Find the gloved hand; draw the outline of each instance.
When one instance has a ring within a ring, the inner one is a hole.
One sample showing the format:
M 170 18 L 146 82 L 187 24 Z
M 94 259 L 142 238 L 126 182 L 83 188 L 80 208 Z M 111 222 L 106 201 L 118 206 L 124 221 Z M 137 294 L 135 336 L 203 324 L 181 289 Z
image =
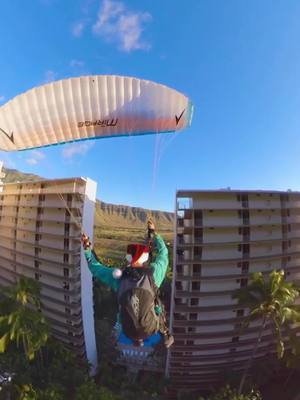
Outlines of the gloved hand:
M 84 250 L 87 250 L 91 248 L 92 244 L 90 241 L 88 236 L 84 233 L 82 233 L 81 238 L 81 240 Z
M 155 231 L 155 226 L 151 218 L 149 218 L 147 222 L 148 236 L 149 237 L 153 236 L 153 235 Z

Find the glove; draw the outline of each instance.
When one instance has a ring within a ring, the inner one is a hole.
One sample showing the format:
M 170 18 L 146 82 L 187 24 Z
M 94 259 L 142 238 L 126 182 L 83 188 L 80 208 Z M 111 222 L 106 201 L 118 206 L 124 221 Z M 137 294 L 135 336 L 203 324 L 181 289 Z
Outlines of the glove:
M 90 241 L 88 236 L 84 233 L 82 233 L 81 240 L 84 250 L 86 250 L 90 249 L 92 245 Z
M 155 231 L 155 226 L 152 220 L 150 218 L 147 223 L 148 233 L 148 237 L 150 238 L 154 235 Z

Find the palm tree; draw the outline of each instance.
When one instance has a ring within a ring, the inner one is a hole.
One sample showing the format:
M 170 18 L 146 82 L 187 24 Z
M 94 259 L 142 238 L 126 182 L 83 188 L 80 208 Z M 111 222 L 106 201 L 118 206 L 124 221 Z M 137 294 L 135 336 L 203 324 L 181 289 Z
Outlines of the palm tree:
M 0 304 L 0 352 L 4 352 L 10 342 L 16 342 L 18 348 L 22 344 L 26 357 L 31 361 L 34 357 L 36 352 L 47 342 L 49 329 L 46 320 L 40 312 L 39 287 L 37 283 L 31 279 L 22 277 L 16 285 L 5 290 L 6 294 L 5 298 Z
M 241 395 L 245 380 L 261 341 L 262 335 L 266 327 L 266 325 L 270 323 L 274 330 L 276 339 L 277 357 L 282 359 L 285 349 L 282 334 L 283 327 L 290 322 L 300 321 L 300 313 L 299 306 L 295 305 L 295 301 L 299 294 L 299 290 L 296 285 L 285 280 L 285 275 L 283 270 L 278 271 L 274 270 L 267 277 L 260 272 L 252 274 L 250 284 L 246 287 L 239 289 L 234 293 L 233 297 L 238 299 L 240 305 L 249 309 L 249 312 L 244 322 L 244 326 L 248 326 L 251 321 L 257 319 L 261 319 L 261 324 L 258 333 L 257 341 L 250 357 L 247 363 L 241 379 L 238 391 Z

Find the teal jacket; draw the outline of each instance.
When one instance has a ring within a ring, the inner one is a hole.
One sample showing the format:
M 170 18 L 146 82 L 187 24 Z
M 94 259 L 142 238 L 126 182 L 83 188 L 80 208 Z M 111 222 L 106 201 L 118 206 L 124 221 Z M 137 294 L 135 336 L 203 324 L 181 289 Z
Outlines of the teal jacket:
M 160 235 L 156 234 L 153 241 L 155 253 L 155 258 L 150 264 L 150 266 L 153 270 L 153 276 L 155 284 L 159 289 L 165 277 L 168 265 L 168 250 L 163 240 Z M 111 268 L 104 265 L 97 260 L 94 254 L 91 250 L 86 250 L 85 254 L 88 264 L 88 266 L 93 276 L 109 287 L 116 293 L 120 285 L 120 279 L 114 278 L 113 275 L 114 268 Z

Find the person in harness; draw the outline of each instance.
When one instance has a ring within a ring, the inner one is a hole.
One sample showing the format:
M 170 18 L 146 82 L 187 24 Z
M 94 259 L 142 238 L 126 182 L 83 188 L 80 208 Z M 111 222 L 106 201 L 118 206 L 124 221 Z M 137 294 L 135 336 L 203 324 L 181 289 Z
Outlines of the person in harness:
M 139 346 L 143 346 L 145 340 L 158 333 L 162 336 L 165 347 L 168 348 L 174 343 L 174 339 L 168 330 L 164 307 L 160 300 L 158 291 L 165 277 L 169 260 L 168 257 L 168 250 L 161 236 L 156 233 L 153 221 L 149 220 L 147 223 L 148 233 L 148 244 L 146 245 L 136 243 L 128 245 L 126 258 L 128 265 L 123 269 L 116 269 L 105 266 L 98 259 L 95 253 L 92 249 L 91 243 L 87 235 L 82 234 L 82 243 L 85 250 L 85 254 L 89 268 L 93 276 L 104 284 L 108 286 L 116 293 L 119 306 L 119 320 L 123 335 L 131 340 L 134 345 Z M 155 253 L 152 258 L 152 251 Z

